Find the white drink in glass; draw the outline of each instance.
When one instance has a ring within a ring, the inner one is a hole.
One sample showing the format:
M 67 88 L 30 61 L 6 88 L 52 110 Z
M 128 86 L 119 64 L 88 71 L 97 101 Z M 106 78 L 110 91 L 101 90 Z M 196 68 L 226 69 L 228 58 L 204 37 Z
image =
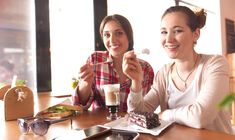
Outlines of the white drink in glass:
M 119 104 L 120 106 L 120 84 L 106 84 L 108 85 L 103 85 L 104 92 L 105 96 L 105 103 L 108 108 L 109 108 L 109 112 L 110 114 L 107 118 L 110 120 L 114 120 L 119 118 L 118 114 L 117 116 L 118 108 Z

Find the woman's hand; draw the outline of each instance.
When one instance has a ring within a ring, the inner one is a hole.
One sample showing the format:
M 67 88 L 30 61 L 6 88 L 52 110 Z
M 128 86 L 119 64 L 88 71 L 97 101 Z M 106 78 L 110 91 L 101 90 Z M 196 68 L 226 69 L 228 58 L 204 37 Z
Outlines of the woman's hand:
M 84 64 L 84 65 L 80 67 L 80 70 L 78 76 L 79 74 L 79 80 L 83 83 L 87 84 L 88 85 L 92 83 L 94 78 L 93 66 L 89 64 Z
M 82 66 L 81 65 L 80 70 L 78 75 L 79 77 L 79 90 L 78 88 L 79 95 L 81 98 L 81 100 L 82 104 L 86 104 L 85 103 L 89 97 L 91 93 L 91 87 L 93 82 L 94 76 L 95 75 L 93 71 L 93 66 L 90 64 L 86 64 Z
M 131 88 L 134 92 L 138 92 L 140 91 L 142 86 L 141 85 L 143 78 L 143 73 L 142 68 L 135 53 L 133 52 L 135 51 L 129 51 L 125 53 L 123 57 L 123 61 L 122 66 L 124 74 L 128 76 L 132 81 L 132 85 Z

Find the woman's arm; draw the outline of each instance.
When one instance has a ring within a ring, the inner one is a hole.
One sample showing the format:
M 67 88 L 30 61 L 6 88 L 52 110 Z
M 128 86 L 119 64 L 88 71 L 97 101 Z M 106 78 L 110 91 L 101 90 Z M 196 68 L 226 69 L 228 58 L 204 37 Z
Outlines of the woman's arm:
M 137 111 L 144 111 L 151 112 L 155 111 L 158 106 L 160 105 L 161 107 L 161 109 L 165 109 L 167 105 L 166 99 L 167 99 L 166 91 L 165 88 L 166 88 L 167 74 L 169 70 L 169 66 L 171 65 L 166 65 L 158 71 L 154 78 L 153 83 L 149 92 L 143 97 L 140 90 L 140 93 L 133 93 L 135 92 L 131 91 L 128 97 L 127 104 L 128 102 L 128 112 L 136 110 Z

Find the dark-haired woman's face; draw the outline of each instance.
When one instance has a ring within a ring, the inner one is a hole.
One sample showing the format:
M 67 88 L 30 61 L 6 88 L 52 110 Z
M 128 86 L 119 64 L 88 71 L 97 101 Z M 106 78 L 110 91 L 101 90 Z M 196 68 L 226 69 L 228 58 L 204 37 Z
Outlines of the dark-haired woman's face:
M 161 22 L 161 30 L 160 28 L 161 35 L 160 37 L 161 43 L 163 47 L 167 53 L 169 57 L 174 59 L 177 58 L 183 58 L 191 52 L 193 51 L 194 43 L 198 38 L 198 34 L 196 32 L 192 32 L 187 24 L 187 22 L 186 18 L 184 14 L 180 12 L 172 12 L 174 13 L 169 13 L 164 16 Z
M 129 43 L 127 36 L 122 27 L 114 21 L 110 21 L 106 23 L 103 30 L 103 41 L 106 48 L 110 53 L 111 55 L 115 57 L 119 56 L 123 56 L 123 54 L 127 51 Z

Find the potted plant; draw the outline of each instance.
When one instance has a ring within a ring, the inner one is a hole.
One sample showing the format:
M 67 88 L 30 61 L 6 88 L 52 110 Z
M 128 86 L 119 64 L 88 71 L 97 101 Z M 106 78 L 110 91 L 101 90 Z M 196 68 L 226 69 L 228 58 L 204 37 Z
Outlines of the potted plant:
M 220 102 L 219 104 L 219 108 L 223 109 L 221 108 L 230 109 L 228 108 L 232 107 L 231 122 L 234 126 L 235 124 L 235 93 L 233 92 L 230 93 L 223 98 Z
M 221 108 L 229 108 L 231 105 L 234 100 L 235 102 L 235 93 L 233 92 L 232 92 L 227 95 L 220 101 L 219 106 Z

